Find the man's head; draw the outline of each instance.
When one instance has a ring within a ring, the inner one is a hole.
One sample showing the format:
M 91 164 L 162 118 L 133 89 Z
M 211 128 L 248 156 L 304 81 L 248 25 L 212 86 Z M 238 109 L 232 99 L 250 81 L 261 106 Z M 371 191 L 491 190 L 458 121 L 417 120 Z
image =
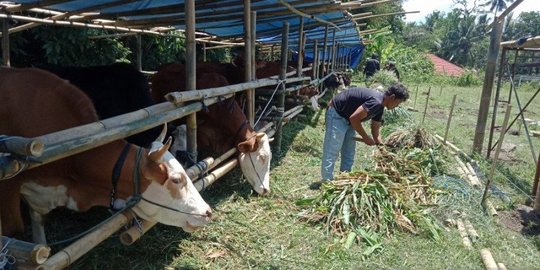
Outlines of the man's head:
M 398 83 L 391 86 L 385 91 L 385 95 L 383 101 L 383 106 L 384 106 L 388 109 L 393 109 L 400 105 L 400 104 L 408 99 L 409 95 L 407 88 L 402 84 Z
M 371 56 L 372 59 L 378 59 L 378 55 L 375 53 L 374 52 Z

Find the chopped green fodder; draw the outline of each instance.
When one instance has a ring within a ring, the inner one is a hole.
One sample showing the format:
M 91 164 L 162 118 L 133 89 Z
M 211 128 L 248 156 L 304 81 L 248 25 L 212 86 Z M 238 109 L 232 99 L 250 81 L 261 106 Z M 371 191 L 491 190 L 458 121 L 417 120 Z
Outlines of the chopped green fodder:
M 438 148 L 433 148 L 433 140 L 425 131 L 416 129 L 399 130 L 399 136 L 395 135 L 392 148 L 379 147 L 373 155 L 376 164 L 371 168 L 342 175 L 333 181 L 322 185 L 320 193 L 310 198 L 298 200 L 296 204 L 307 208 L 299 214 L 303 220 L 324 226 L 327 233 L 339 236 L 347 248 L 354 243 L 362 241 L 368 246 L 364 251 L 364 255 L 368 255 L 382 248 L 384 238 L 393 234 L 396 230 L 408 232 L 413 234 L 426 233 L 434 239 L 439 238 L 441 228 L 431 214 L 431 206 L 435 205 L 439 190 L 433 188 L 433 174 L 438 171 L 442 161 L 438 159 Z

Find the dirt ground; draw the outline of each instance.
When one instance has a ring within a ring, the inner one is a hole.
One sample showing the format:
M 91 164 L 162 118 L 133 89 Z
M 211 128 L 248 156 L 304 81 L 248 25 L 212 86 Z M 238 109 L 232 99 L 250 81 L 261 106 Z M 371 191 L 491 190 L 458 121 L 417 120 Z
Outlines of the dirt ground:
M 520 233 L 529 236 L 533 236 L 540 235 L 540 214 L 534 211 L 534 209 L 528 206 L 524 205 L 520 205 L 513 210 L 509 211 L 498 211 L 499 218 L 499 222 L 503 225 L 509 229 Z

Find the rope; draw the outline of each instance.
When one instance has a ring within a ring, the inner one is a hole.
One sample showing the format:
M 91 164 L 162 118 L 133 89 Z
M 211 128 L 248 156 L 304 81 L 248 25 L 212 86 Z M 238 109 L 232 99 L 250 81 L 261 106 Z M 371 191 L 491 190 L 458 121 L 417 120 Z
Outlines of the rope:
M 264 108 L 260 114 L 258 119 L 257 120 L 254 124 L 255 127 L 261 119 L 263 115 L 267 109 L 273 99 L 275 95 L 275 94 L 280 87 L 280 86 L 284 84 L 285 82 L 284 80 L 280 80 L 273 92 L 267 103 Z

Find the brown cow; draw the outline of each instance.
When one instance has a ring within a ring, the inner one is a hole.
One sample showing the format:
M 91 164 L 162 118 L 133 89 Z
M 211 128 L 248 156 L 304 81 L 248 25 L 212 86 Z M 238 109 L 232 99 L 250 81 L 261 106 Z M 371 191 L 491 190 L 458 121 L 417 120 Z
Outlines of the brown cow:
M 118 200 L 125 200 L 134 195 L 135 176 L 140 175 L 139 190 L 142 199 L 132 209 L 139 216 L 150 221 L 181 227 L 188 233 L 207 223 L 211 217 L 211 208 L 206 204 L 177 160 L 167 151 L 171 142 L 170 137 L 165 145 L 158 141 L 152 143 L 151 149 L 145 149 L 129 144 L 124 140 L 118 140 L 94 149 L 25 171 L 9 180 L 0 180 L 0 195 L 2 199 L 0 206 L 3 233 L 8 236 L 19 235 L 23 233 L 24 228 L 20 210 L 21 195 L 34 210 L 43 215 L 60 206 L 77 211 L 85 211 L 94 206 L 110 206 L 112 197 Z M 21 69 L 0 68 L 0 99 L 3 103 L 0 107 L 0 134 L 29 137 L 34 137 L 97 121 L 98 117 L 90 99 L 79 89 L 49 72 L 33 68 Z M 116 163 L 125 152 L 124 164 L 120 168 L 116 188 L 113 187 L 111 176 Z M 117 196 L 112 196 L 114 189 Z
M 270 163 L 272 154 L 270 150 L 269 140 L 266 134 L 256 132 L 249 123 L 237 102 L 232 98 L 210 105 L 207 110 L 202 110 L 197 115 L 198 128 L 197 137 L 198 145 L 204 151 L 220 154 L 235 146 L 239 152 L 239 163 L 243 173 L 258 194 L 265 194 L 270 193 L 269 180 Z M 185 65 L 172 63 L 162 66 L 152 79 L 152 95 L 156 102 L 163 102 L 165 94 L 174 91 L 185 91 Z M 196 89 L 202 89 L 229 85 L 226 75 L 217 72 L 223 72 L 220 68 L 221 63 L 214 66 L 208 62 L 197 66 L 197 74 Z

